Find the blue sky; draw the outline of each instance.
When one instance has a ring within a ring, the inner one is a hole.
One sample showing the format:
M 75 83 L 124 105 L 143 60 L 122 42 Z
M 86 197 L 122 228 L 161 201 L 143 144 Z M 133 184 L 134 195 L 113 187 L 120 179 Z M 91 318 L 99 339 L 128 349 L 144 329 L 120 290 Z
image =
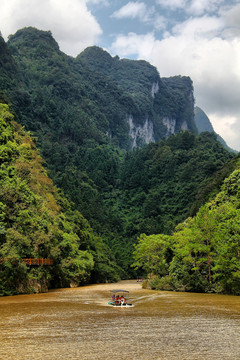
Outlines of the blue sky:
M 60 46 L 61 50 L 70 55 L 75 56 L 88 46 L 97 45 L 106 49 L 110 54 L 133 59 L 144 59 L 156 66 L 161 76 L 188 75 L 193 80 L 196 105 L 200 106 L 208 115 L 216 132 L 220 134 L 227 142 L 229 146 L 240 151 L 240 4 L 239 0 L 115 0 L 1 0 L 0 23 L 0 30 L 6 41 L 9 35 L 26 26 L 34 26 L 42 30 L 50 30 Z

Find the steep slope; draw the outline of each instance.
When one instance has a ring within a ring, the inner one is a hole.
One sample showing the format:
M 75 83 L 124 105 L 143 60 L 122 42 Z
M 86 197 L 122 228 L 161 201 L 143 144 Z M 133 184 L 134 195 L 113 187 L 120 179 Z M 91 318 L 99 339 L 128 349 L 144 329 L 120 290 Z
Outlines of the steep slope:
M 19 75 L 17 70 L 17 66 L 11 55 L 10 51 L 2 37 L 0 35 L 0 55 L 1 53 L 0 60 L 0 67 L 1 71 L 0 82 L 0 89 L 11 89 L 11 86 L 12 88 L 14 82 L 19 81 Z
M 236 164 L 236 169 L 224 181 L 219 192 L 215 197 L 200 208 L 195 217 L 186 219 L 185 221 L 177 226 L 172 236 L 161 235 L 152 235 L 147 237 L 144 233 L 140 238 L 134 254 L 135 261 L 134 266 L 138 269 L 144 270 L 149 274 L 150 280 L 149 284 L 153 289 L 202 292 L 214 292 L 240 295 L 240 238 L 239 234 L 240 226 L 240 163 L 239 158 Z
M 233 157 L 217 140 L 215 134 L 205 133 L 195 136 L 187 131 L 170 137 L 166 140 L 156 144 L 150 144 L 142 149 L 129 154 L 121 169 L 121 183 L 123 198 L 119 197 L 122 201 L 120 206 L 130 213 L 127 215 L 132 218 L 131 223 L 135 225 L 139 232 L 148 234 L 153 233 L 171 233 L 175 225 L 189 216 L 193 205 L 198 206 L 195 202 L 198 192 L 205 187 L 206 184 L 210 182 L 211 176 L 221 169 L 227 161 Z M 206 196 L 205 201 L 209 200 Z
M 208 117 L 203 110 L 198 107 L 195 107 L 194 112 L 195 113 L 194 120 L 196 124 L 197 129 L 199 133 L 206 131 L 211 132 L 215 132 L 210 121 Z M 223 144 L 226 149 L 237 154 L 238 153 L 237 151 L 232 149 L 228 146 L 224 140 L 220 135 L 216 134 L 217 135 L 217 139 Z
M 194 110 L 195 117 L 194 117 L 197 128 L 199 133 L 207 131 L 210 132 L 214 132 L 214 130 L 211 123 L 209 119 L 203 110 L 196 106 Z
M 229 177 L 232 172 L 236 169 L 238 168 L 239 161 L 240 157 L 240 153 L 237 156 L 228 161 L 208 179 L 198 191 L 195 197 L 195 199 L 191 206 L 189 215 L 192 216 L 196 215 L 196 214 L 200 207 L 204 205 L 207 202 L 214 198 L 220 190 L 220 189 L 224 182 L 225 178 Z
M 117 86 L 130 96 L 135 106 L 126 115 L 129 128 L 132 148 L 150 142 L 159 141 L 162 137 L 177 133 L 180 130 L 189 130 L 195 133 L 197 132 L 194 121 L 194 115 L 193 111 L 194 105 L 193 90 L 192 81 L 187 77 L 182 77 L 178 76 L 170 78 L 165 78 L 161 79 L 156 68 L 145 61 L 136 61 L 125 59 L 120 59 L 117 56 L 113 58 L 103 49 L 93 46 L 84 50 L 76 59 L 85 64 L 95 72 L 103 74 L 112 79 Z
M 19 125 L 13 121 L 13 116 L 9 111 L 8 106 L 0 103 L 0 250 L 0 296 L 9 294 L 41 291 L 45 291 L 50 287 L 77 285 L 91 281 L 117 280 L 118 276 L 116 272 L 117 267 L 109 257 L 110 251 L 99 237 L 94 236 L 93 232 L 88 223 L 79 212 L 73 210 L 68 202 L 61 193 L 54 187 L 43 166 L 43 161 L 30 135 Z M 46 258 L 52 261 L 52 266 L 29 267 L 22 261 L 27 258 L 33 259 Z

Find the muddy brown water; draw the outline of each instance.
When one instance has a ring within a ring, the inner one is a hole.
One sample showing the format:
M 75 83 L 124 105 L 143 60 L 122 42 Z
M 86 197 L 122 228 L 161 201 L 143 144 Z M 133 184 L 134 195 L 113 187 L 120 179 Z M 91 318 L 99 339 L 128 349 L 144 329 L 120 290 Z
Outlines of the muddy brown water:
M 221 295 L 165 292 L 146 290 L 141 289 L 141 285 L 134 281 L 124 281 L 116 284 L 95 285 L 72 289 L 55 290 L 45 294 L 27 295 L 0 298 L 0 360 L 26 360 L 31 359 L 52 360 L 73 359 L 90 360 L 94 359 L 113 360 L 117 359 L 158 360 L 240 360 L 240 297 Z M 135 307 L 121 308 L 111 307 L 108 303 L 110 296 L 109 290 L 115 288 L 130 291 L 129 299 Z

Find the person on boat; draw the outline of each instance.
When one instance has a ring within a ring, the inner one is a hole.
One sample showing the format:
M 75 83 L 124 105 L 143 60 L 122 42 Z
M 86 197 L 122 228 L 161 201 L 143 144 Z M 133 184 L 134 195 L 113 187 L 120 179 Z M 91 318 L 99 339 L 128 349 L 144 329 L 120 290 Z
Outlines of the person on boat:
M 117 305 L 121 304 L 121 300 L 118 294 L 115 298 L 115 304 Z
M 121 305 L 126 305 L 126 300 L 124 296 L 121 296 Z

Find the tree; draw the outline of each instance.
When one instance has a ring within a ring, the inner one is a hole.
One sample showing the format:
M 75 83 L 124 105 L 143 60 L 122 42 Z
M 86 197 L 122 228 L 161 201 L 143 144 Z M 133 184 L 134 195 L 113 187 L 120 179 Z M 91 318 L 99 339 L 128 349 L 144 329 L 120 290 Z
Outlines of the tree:
M 145 234 L 141 234 L 137 244 L 135 246 L 134 257 L 134 261 L 132 265 L 135 269 L 142 270 L 148 274 L 162 276 L 166 275 L 168 273 L 168 269 L 169 263 L 171 259 L 172 254 L 171 245 L 171 238 L 166 235 L 154 235 L 146 236 Z

